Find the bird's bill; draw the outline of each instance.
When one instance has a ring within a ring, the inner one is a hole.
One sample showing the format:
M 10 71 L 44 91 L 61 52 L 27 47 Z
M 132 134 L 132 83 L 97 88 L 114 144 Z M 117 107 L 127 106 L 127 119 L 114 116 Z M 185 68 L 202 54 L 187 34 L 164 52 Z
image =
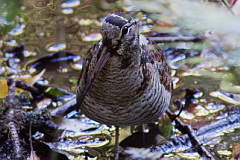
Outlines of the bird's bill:
M 95 79 L 103 67 L 106 63 L 110 56 L 110 52 L 107 51 L 107 47 L 105 45 L 103 48 L 98 51 L 97 56 L 98 57 L 97 60 L 96 64 L 94 68 L 89 75 L 88 80 L 88 81 L 92 83 L 94 79 Z
M 110 52 L 107 51 L 107 47 L 105 46 L 101 47 L 97 53 L 97 61 L 95 65 L 95 66 L 92 71 L 89 72 L 91 73 L 87 73 L 88 75 L 84 88 L 79 98 L 78 99 L 78 103 L 76 107 L 77 112 L 78 111 L 90 87 L 92 83 L 98 75 L 101 70 L 106 63 L 110 56 Z

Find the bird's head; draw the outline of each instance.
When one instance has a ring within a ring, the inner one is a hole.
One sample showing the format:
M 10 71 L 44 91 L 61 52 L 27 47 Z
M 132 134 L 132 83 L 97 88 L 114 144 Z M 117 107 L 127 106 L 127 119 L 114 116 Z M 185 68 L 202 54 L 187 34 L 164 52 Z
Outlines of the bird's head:
M 112 53 L 115 53 L 121 55 L 125 53 L 125 51 L 129 51 L 129 48 L 138 46 L 139 41 L 139 31 L 137 22 L 131 17 L 122 13 L 114 13 L 105 18 L 104 22 L 102 23 L 101 32 L 103 39 L 103 45 L 105 45 L 106 46 L 108 51 Z

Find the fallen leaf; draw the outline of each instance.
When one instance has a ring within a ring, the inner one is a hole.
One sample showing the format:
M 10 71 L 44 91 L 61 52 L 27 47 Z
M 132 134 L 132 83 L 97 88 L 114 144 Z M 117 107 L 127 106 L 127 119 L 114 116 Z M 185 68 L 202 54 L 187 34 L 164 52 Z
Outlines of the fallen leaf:
M 42 77 L 45 71 L 45 69 L 43 70 L 38 74 L 32 77 L 31 75 L 24 75 L 20 77 L 15 78 L 15 79 L 20 80 L 30 85 L 32 85 Z M 3 98 L 7 96 L 8 94 L 8 87 L 7 80 L 5 79 L 0 79 L 0 88 L 1 86 L 0 94 L 0 98 Z M 22 89 L 16 88 L 15 91 L 16 94 L 22 93 L 23 91 Z
M 59 51 L 42 57 L 32 62 L 30 62 L 26 65 L 29 67 L 29 71 L 32 73 L 37 70 L 40 70 L 45 69 L 48 71 L 53 70 L 57 70 L 57 69 L 66 67 L 70 63 L 75 62 L 79 60 L 80 60 L 80 56 L 76 55 L 73 53 L 65 51 Z
M 239 159 L 240 157 L 240 144 L 238 143 L 234 143 L 230 145 L 232 145 L 232 151 L 233 149 L 232 153 L 232 157 L 235 159 Z

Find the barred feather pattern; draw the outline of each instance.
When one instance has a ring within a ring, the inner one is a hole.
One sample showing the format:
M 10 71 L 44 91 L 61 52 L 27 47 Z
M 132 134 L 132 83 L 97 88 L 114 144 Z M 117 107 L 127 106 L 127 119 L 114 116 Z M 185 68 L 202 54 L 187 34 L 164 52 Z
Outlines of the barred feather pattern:
M 130 53 L 128 57 L 115 54 L 112 54 L 91 85 L 84 99 L 79 99 L 80 95 L 81 95 L 87 80 L 87 76 L 92 72 L 98 58 L 97 52 L 101 47 L 102 43 L 101 41 L 95 44 L 88 52 L 85 58 L 83 69 L 80 75 L 77 91 L 77 102 L 82 112 L 88 117 L 100 123 L 117 126 L 136 125 L 148 123 L 158 119 L 166 110 L 168 107 L 170 102 L 172 89 L 172 84 L 170 72 L 170 69 L 167 64 L 164 56 L 161 50 L 152 49 L 148 49 L 149 43 L 147 44 L 145 39 L 140 38 L 139 47 L 132 51 L 139 53 L 132 57 Z

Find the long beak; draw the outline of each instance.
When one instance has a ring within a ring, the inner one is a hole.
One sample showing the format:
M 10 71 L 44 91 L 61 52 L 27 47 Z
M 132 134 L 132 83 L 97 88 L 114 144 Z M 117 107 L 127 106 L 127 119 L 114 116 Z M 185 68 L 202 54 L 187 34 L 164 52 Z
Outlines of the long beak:
M 110 52 L 107 52 L 107 48 L 106 46 L 102 46 L 104 47 L 100 48 L 97 54 L 97 57 L 99 57 L 97 60 L 97 61 L 94 68 L 90 73 L 87 78 L 87 80 L 84 88 L 79 98 L 78 97 L 78 102 L 76 108 L 74 108 L 78 111 L 90 87 L 92 83 L 99 73 L 103 67 L 106 63 L 110 56 Z

